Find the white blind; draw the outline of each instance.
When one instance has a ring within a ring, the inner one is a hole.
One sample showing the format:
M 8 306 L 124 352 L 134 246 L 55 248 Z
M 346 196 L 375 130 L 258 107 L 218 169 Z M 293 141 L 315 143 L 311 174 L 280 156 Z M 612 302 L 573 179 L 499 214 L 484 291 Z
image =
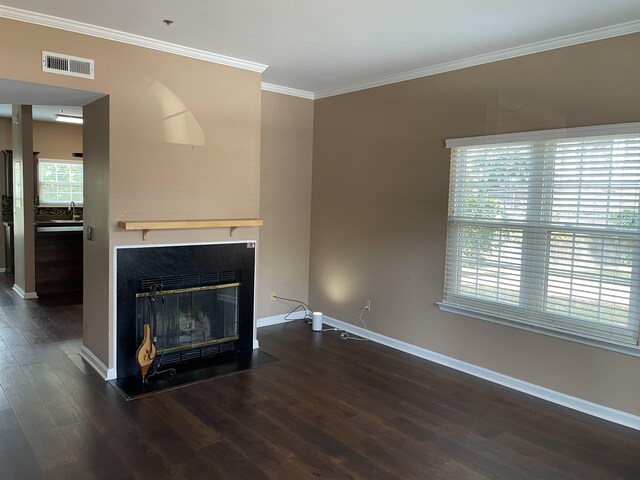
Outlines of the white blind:
M 640 254 L 640 134 L 626 134 L 578 138 L 524 141 L 509 143 L 456 146 L 452 148 L 449 207 L 449 217 L 444 304 L 503 319 L 561 330 L 618 343 L 637 345 L 639 324 Z

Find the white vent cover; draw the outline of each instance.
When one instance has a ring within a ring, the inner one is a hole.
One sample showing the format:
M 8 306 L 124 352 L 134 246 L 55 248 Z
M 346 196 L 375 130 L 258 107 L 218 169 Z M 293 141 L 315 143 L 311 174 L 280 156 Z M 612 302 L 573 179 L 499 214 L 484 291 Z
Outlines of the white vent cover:
M 44 72 L 80 77 L 90 79 L 94 79 L 94 60 L 88 59 L 62 54 L 44 51 L 42 51 L 42 68 Z

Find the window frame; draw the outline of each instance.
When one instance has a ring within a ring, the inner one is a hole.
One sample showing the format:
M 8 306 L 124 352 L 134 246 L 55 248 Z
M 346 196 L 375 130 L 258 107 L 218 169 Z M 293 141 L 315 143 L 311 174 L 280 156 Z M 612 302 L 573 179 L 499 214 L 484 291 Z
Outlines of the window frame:
M 458 295 L 460 288 L 454 294 L 448 283 L 452 282 L 451 274 L 445 273 L 445 288 L 446 296 L 437 305 L 441 310 L 527 330 L 640 357 L 640 321 L 632 324 L 632 315 L 640 309 L 640 293 L 636 287 L 640 284 L 640 227 L 636 226 L 630 233 L 632 239 L 631 248 L 632 253 L 629 284 L 630 293 L 628 317 L 631 321 L 627 326 L 630 338 L 635 338 L 635 343 L 597 336 L 590 334 L 585 321 L 577 321 L 568 316 L 550 313 L 545 306 L 540 317 L 549 317 L 548 321 L 544 323 L 525 321 L 512 313 L 521 307 L 487 299 L 485 303 L 500 306 L 500 315 L 491 313 L 492 308 L 482 310 L 483 299 L 477 296 L 465 304 L 465 295 Z M 579 139 L 577 138 L 640 134 L 640 123 L 623 124 L 551 130 L 532 132 L 451 139 L 445 142 L 445 148 L 466 147 L 489 147 L 504 144 Z M 479 217 L 476 223 L 458 219 L 452 220 L 452 208 L 449 204 L 447 247 L 447 258 L 451 248 L 459 248 L 466 243 L 452 239 L 452 236 L 458 237 L 465 226 L 489 224 L 505 229 L 521 229 L 522 242 L 519 271 L 520 275 L 518 296 L 520 295 L 532 268 L 524 266 L 525 260 L 530 253 L 531 245 L 527 245 L 526 231 L 537 228 L 526 220 L 521 222 L 516 221 L 492 222 Z M 547 226 L 547 230 L 539 233 L 546 235 L 544 255 L 535 258 L 544 258 L 543 277 L 536 280 L 544 287 L 535 291 L 544 293 L 539 300 L 540 305 L 549 301 L 549 274 L 552 257 L 549 252 L 553 235 L 583 235 L 588 229 L 574 228 L 565 224 L 554 225 L 551 221 L 539 222 Z M 592 237 L 604 241 L 610 231 L 602 230 Z M 461 270 L 464 266 L 462 261 L 457 261 L 452 268 Z M 529 211 L 530 200 L 528 198 L 525 210 Z M 453 274 L 460 283 L 461 274 Z M 573 263 L 576 254 L 572 251 L 571 258 Z M 550 215 L 553 207 L 549 207 L 546 214 Z M 454 188 L 452 175 L 450 189 Z M 463 255 L 457 255 L 457 260 L 463 259 Z M 449 270 L 449 257 L 445 263 Z M 477 286 L 480 277 L 475 278 Z M 541 216 L 546 213 L 540 210 Z M 536 183 L 529 180 L 529 184 Z

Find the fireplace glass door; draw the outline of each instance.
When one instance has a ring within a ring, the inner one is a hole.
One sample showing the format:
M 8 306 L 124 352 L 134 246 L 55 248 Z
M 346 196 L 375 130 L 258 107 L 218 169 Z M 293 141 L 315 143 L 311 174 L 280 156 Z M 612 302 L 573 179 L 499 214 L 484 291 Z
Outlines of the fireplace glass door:
M 150 291 L 136 294 L 136 330 L 141 341 L 144 324 L 150 324 L 151 333 L 158 355 L 233 341 L 238 339 L 238 283 L 220 285 L 188 288 L 163 291 L 159 285 Z

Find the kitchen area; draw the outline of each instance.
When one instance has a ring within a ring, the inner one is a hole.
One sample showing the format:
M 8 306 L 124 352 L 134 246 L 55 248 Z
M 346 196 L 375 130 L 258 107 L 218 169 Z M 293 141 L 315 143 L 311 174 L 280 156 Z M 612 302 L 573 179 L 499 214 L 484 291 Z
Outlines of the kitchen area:
M 37 296 L 82 290 L 83 261 L 82 154 L 82 126 L 57 123 L 50 121 L 38 121 L 34 115 L 33 129 L 34 197 L 35 289 Z M 14 222 L 13 189 L 14 177 L 11 144 L 11 118 L 0 118 L 0 143 L 3 179 L 2 210 L 3 231 L 0 242 L 4 244 L 0 251 L 4 259 L 4 274 L 8 277 L 14 276 L 15 266 L 14 254 L 16 245 L 21 239 L 14 234 Z
M 47 217 L 39 216 L 35 222 L 35 273 L 36 291 L 39 295 L 82 290 L 83 260 L 83 221 L 72 213 L 68 215 Z M 70 207 L 70 211 L 74 211 L 74 207 Z

